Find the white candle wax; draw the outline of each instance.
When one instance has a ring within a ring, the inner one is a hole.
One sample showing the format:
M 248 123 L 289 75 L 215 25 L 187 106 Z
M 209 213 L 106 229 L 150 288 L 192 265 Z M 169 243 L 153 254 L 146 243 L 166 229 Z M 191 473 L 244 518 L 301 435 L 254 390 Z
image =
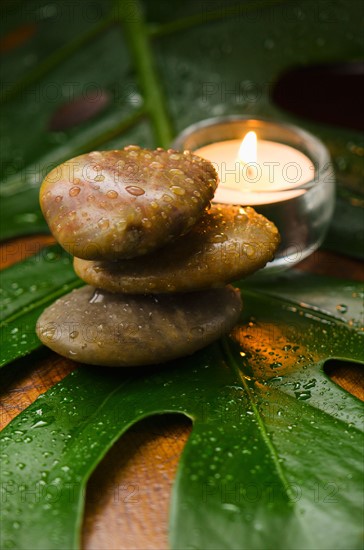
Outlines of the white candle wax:
M 248 162 L 246 158 L 239 160 L 239 151 L 241 144 L 241 140 L 235 139 L 210 144 L 197 149 L 194 153 L 212 162 L 218 172 L 220 181 L 213 200 L 215 202 L 231 204 L 254 205 L 274 203 L 294 198 L 306 192 L 302 189 L 292 190 L 314 179 L 314 165 L 308 157 L 293 147 L 272 141 L 262 140 L 257 140 L 256 162 Z

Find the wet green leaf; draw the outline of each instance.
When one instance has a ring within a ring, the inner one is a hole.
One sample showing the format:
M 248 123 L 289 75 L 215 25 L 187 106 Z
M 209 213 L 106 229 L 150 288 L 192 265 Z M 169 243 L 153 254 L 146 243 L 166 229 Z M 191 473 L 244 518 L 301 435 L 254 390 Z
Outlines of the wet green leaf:
M 350 61 L 359 58 L 362 52 L 361 31 L 361 4 L 356 0 L 333 0 L 329 2 L 270 0 L 207 2 L 186 1 L 178 7 L 163 0 L 143 3 L 99 0 L 53 4 L 40 0 L 12 3 L 1 23 L 8 43 L 2 66 L 2 99 L 6 107 L 2 111 L 2 153 L 0 194 L 3 206 L 2 239 L 46 229 L 41 219 L 36 191 L 45 174 L 55 164 L 88 150 L 118 147 L 135 142 L 145 146 L 168 146 L 174 134 L 194 122 L 216 115 L 239 113 L 269 116 L 296 123 L 318 135 L 329 146 L 337 173 L 341 202 L 334 217 L 327 245 L 334 250 L 363 257 L 363 243 L 359 236 L 364 231 L 360 204 L 363 200 L 363 145 L 359 132 L 306 121 L 278 109 L 271 100 L 270 91 L 280 74 L 291 67 Z M 50 130 L 50 123 L 57 109 L 74 100 L 86 100 L 93 93 L 107 98 L 105 105 L 90 118 L 62 130 Z M 33 135 L 29 140 L 28 127 Z
M 18 358 L 28 354 L 41 345 L 35 333 L 35 325 L 37 320 L 44 308 L 53 303 L 55 299 L 82 284 L 73 271 L 71 258 L 58 246 L 44 248 L 34 256 L 5 270 L 1 274 L 1 282 L 0 339 L 2 343 L 2 354 L 0 362 L 0 367 Z
M 92 471 L 118 437 L 134 423 L 147 416 L 169 412 L 185 414 L 193 420 L 194 427 L 181 459 L 173 493 L 170 534 L 172 548 L 237 548 L 322 549 L 361 548 L 361 523 L 362 515 L 361 480 L 363 472 L 362 431 L 362 403 L 330 380 L 323 369 L 326 360 L 336 358 L 363 363 L 363 333 L 360 329 L 362 290 L 359 284 L 291 273 L 268 285 L 248 283 L 241 286 L 245 305 L 242 319 L 233 336 L 190 357 L 164 366 L 134 371 L 81 367 L 41 397 L 15 419 L 2 433 L 3 548 L 46 549 L 78 548 L 80 525 L 84 503 L 84 487 Z
M 322 369 L 330 357 L 363 362 L 363 340 L 360 328 L 361 289 L 358 284 L 290 274 L 274 284 L 243 284 L 245 307 L 241 325 L 232 339 L 165 367 L 134 372 L 114 372 L 82 367 L 36 401 L 3 431 L 1 496 L 4 527 L 1 534 L 3 548 L 77 548 L 83 507 L 83 488 L 93 469 L 118 437 L 142 417 L 167 412 L 183 413 L 194 419 L 194 429 L 182 457 L 174 490 L 171 517 L 171 543 L 173 548 L 259 548 L 299 549 L 360 548 L 362 449 L 361 403 L 331 382 Z M 3 23 L 8 45 L 16 45 L 5 53 L 3 65 L 2 153 L 1 214 L 2 239 L 46 229 L 38 205 L 38 186 L 43 176 L 55 164 L 90 149 L 117 148 L 133 142 L 146 146 L 168 146 L 174 132 L 211 115 L 242 113 L 273 116 L 302 125 L 322 138 L 330 149 L 338 174 L 340 199 L 328 243 L 335 250 L 362 256 L 362 146 L 357 132 L 301 121 L 272 105 L 268 89 L 282 71 L 294 65 L 343 61 L 357 58 L 361 54 L 360 4 L 354 0 L 274 2 L 270 1 L 184 3 L 152 2 L 141 5 L 133 2 L 85 1 L 70 3 L 10 2 Z M 50 302 L 80 282 L 74 277 L 68 258 L 55 247 L 4 272 L 2 336 L 4 364 L 35 349 L 39 344 L 33 331 L 37 316 Z M 94 117 L 66 130 L 50 130 L 50 121 L 60 106 L 86 96 L 91 88 L 112 98 Z

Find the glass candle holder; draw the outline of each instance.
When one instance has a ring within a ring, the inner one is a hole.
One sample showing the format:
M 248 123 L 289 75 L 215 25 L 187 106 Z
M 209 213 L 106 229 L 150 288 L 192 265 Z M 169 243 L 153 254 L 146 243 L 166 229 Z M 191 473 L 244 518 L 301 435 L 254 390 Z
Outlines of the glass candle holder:
M 329 153 L 324 144 L 310 133 L 296 126 L 260 118 L 253 118 L 246 116 L 226 116 L 214 118 L 199 122 L 188 127 L 172 143 L 173 148 L 179 150 L 191 150 L 213 162 L 220 176 L 220 182 L 214 201 L 253 207 L 257 211 L 276 224 L 281 236 L 281 243 L 274 258 L 260 273 L 264 276 L 278 273 L 296 264 L 312 253 L 322 244 L 333 213 L 335 200 L 335 180 Z M 252 163 L 237 158 L 233 167 L 227 163 L 232 150 L 237 150 L 237 140 L 242 141 L 248 132 L 255 132 L 258 142 L 258 158 Z M 259 164 L 259 151 L 267 162 L 263 162 L 263 173 Z M 253 175 L 247 183 L 249 171 L 254 168 Z

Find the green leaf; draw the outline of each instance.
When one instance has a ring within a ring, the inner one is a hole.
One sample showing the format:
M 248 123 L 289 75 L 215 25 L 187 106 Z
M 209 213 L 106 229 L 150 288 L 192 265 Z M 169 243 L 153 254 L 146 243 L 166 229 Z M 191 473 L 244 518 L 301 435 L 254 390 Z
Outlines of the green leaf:
M 82 285 L 82 281 L 74 274 L 71 258 L 59 246 L 52 246 L 44 249 L 34 256 L 3 271 L 1 275 L 1 285 L 0 336 L 3 352 L 0 361 L 0 367 L 17 358 L 24 356 L 41 346 L 35 331 L 36 322 L 42 311 L 59 297 L 72 289 Z
M 171 541 L 173 548 L 329 548 L 361 548 L 359 528 L 362 516 L 360 486 L 362 467 L 361 403 L 329 380 L 322 369 L 326 360 L 332 358 L 363 362 L 363 341 L 359 316 L 362 295 L 359 285 L 291 274 L 268 286 L 256 283 L 242 285 L 245 307 L 241 326 L 232 339 L 165 367 L 112 373 L 98 368 L 81 368 L 36 401 L 3 431 L 1 486 L 3 527 L 1 545 L 5 548 L 77 548 L 83 508 L 83 488 L 93 469 L 118 437 L 142 417 L 174 411 L 193 418 L 195 428 L 184 451 L 174 489 L 171 516 Z M 358 132 L 311 123 L 282 112 L 270 101 L 269 88 L 282 71 L 292 66 L 351 60 L 361 55 L 360 3 L 353 0 L 275 2 L 263 0 L 199 4 L 192 0 L 181 3 L 94 0 L 51 5 L 45 0 L 8 2 L 3 32 L 26 39 L 4 55 L 1 131 L 3 137 L 0 190 L 2 239 L 46 230 L 38 205 L 38 187 L 45 174 L 58 162 L 92 149 L 119 148 L 131 142 L 150 147 L 168 145 L 173 133 L 189 124 L 214 115 L 240 113 L 270 116 L 299 124 L 321 137 L 330 149 L 337 172 L 339 200 L 327 243 L 332 249 L 362 257 L 362 146 Z M 33 328 L 40 312 L 57 297 L 79 284 L 64 253 L 55 247 L 3 272 L 2 365 L 39 347 Z M 86 96 L 89 88 L 108 93 L 112 101 L 93 118 L 65 131 L 49 131 L 49 122 L 55 110 L 75 97 Z
M 1 127 L 3 136 L 0 193 L 4 215 L 1 228 L 4 239 L 45 229 L 38 206 L 37 188 L 51 166 L 88 150 L 118 147 L 135 142 L 145 146 L 168 146 L 174 134 L 194 122 L 216 115 L 239 113 L 268 116 L 295 123 L 317 134 L 330 148 L 337 174 L 340 203 L 326 244 L 332 249 L 359 257 L 364 255 L 360 235 L 363 231 L 362 203 L 363 191 L 362 139 L 359 132 L 308 122 L 281 111 L 271 102 L 270 89 L 281 73 L 291 67 L 313 64 L 343 62 L 359 58 L 362 52 L 361 31 L 361 4 L 356 0 L 334 0 L 327 2 L 312 0 L 258 0 L 197 3 L 193 0 L 187 0 L 178 7 L 163 0 L 151 2 L 94 0 L 52 6 L 45 0 L 34 0 L 29 7 L 29 2 L 14 2 L 2 22 L 5 34 L 27 26 L 34 30 L 28 41 L 5 53 L 2 68 L 3 91 L 2 100 L 7 105 L 2 111 Z M 86 97 L 90 90 L 107 93 L 111 99 L 108 105 L 93 118 L 65 131 L 49 131 L 49 121 L 57 108 L 76 97 Z M 23 130 L 31 128 L 32 138 Z
M 360 284 L 292 273 L 267 286 L 252 283 L 241 285 L 245 307 L 241 322 L 231 339 L 215 344 L 191 357 L 163 366 L 141 370 L 111 371 L 100 368 L 82 367 L 51 389 L 11 422 L 2 434 L 3 547 L 45 549 L 78 548 L 85 485 L 92 471 L 115 441 L 134 423 L 147 416 L 169 412 L 185 414 L 193 420 L 193 431 L 183 453 L 173 491 L 170 530 L 171 548 L 235 548 L 322 549 L 361 548 L 361 526 L 362 513 L 361 482 L 363 471 L 362 403 L 333 383 L 324 372 L 324 361 L 334 358 L 363 362 L 363 334 L 359 327 L 363 293 Z

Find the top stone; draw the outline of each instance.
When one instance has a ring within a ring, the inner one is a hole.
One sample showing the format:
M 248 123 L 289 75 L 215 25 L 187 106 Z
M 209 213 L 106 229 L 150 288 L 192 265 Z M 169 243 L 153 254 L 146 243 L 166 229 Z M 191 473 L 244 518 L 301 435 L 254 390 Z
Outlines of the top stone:
M 120 150 L 94 152 L 76 157 L 58 166 L 48 174 L 42 184 L 40 192 L 40 204 L 47 223 L 58 242 L 72 255 L 89 260 L 109 260 L 126 259 L 147 254 L 170 242 L 189 231 L 204 212 L 214 194 L 218 181 L 218 176 L 211 163 L 187 151 L 183 153 L 164 149 L 149 150 L 132 145 Z

